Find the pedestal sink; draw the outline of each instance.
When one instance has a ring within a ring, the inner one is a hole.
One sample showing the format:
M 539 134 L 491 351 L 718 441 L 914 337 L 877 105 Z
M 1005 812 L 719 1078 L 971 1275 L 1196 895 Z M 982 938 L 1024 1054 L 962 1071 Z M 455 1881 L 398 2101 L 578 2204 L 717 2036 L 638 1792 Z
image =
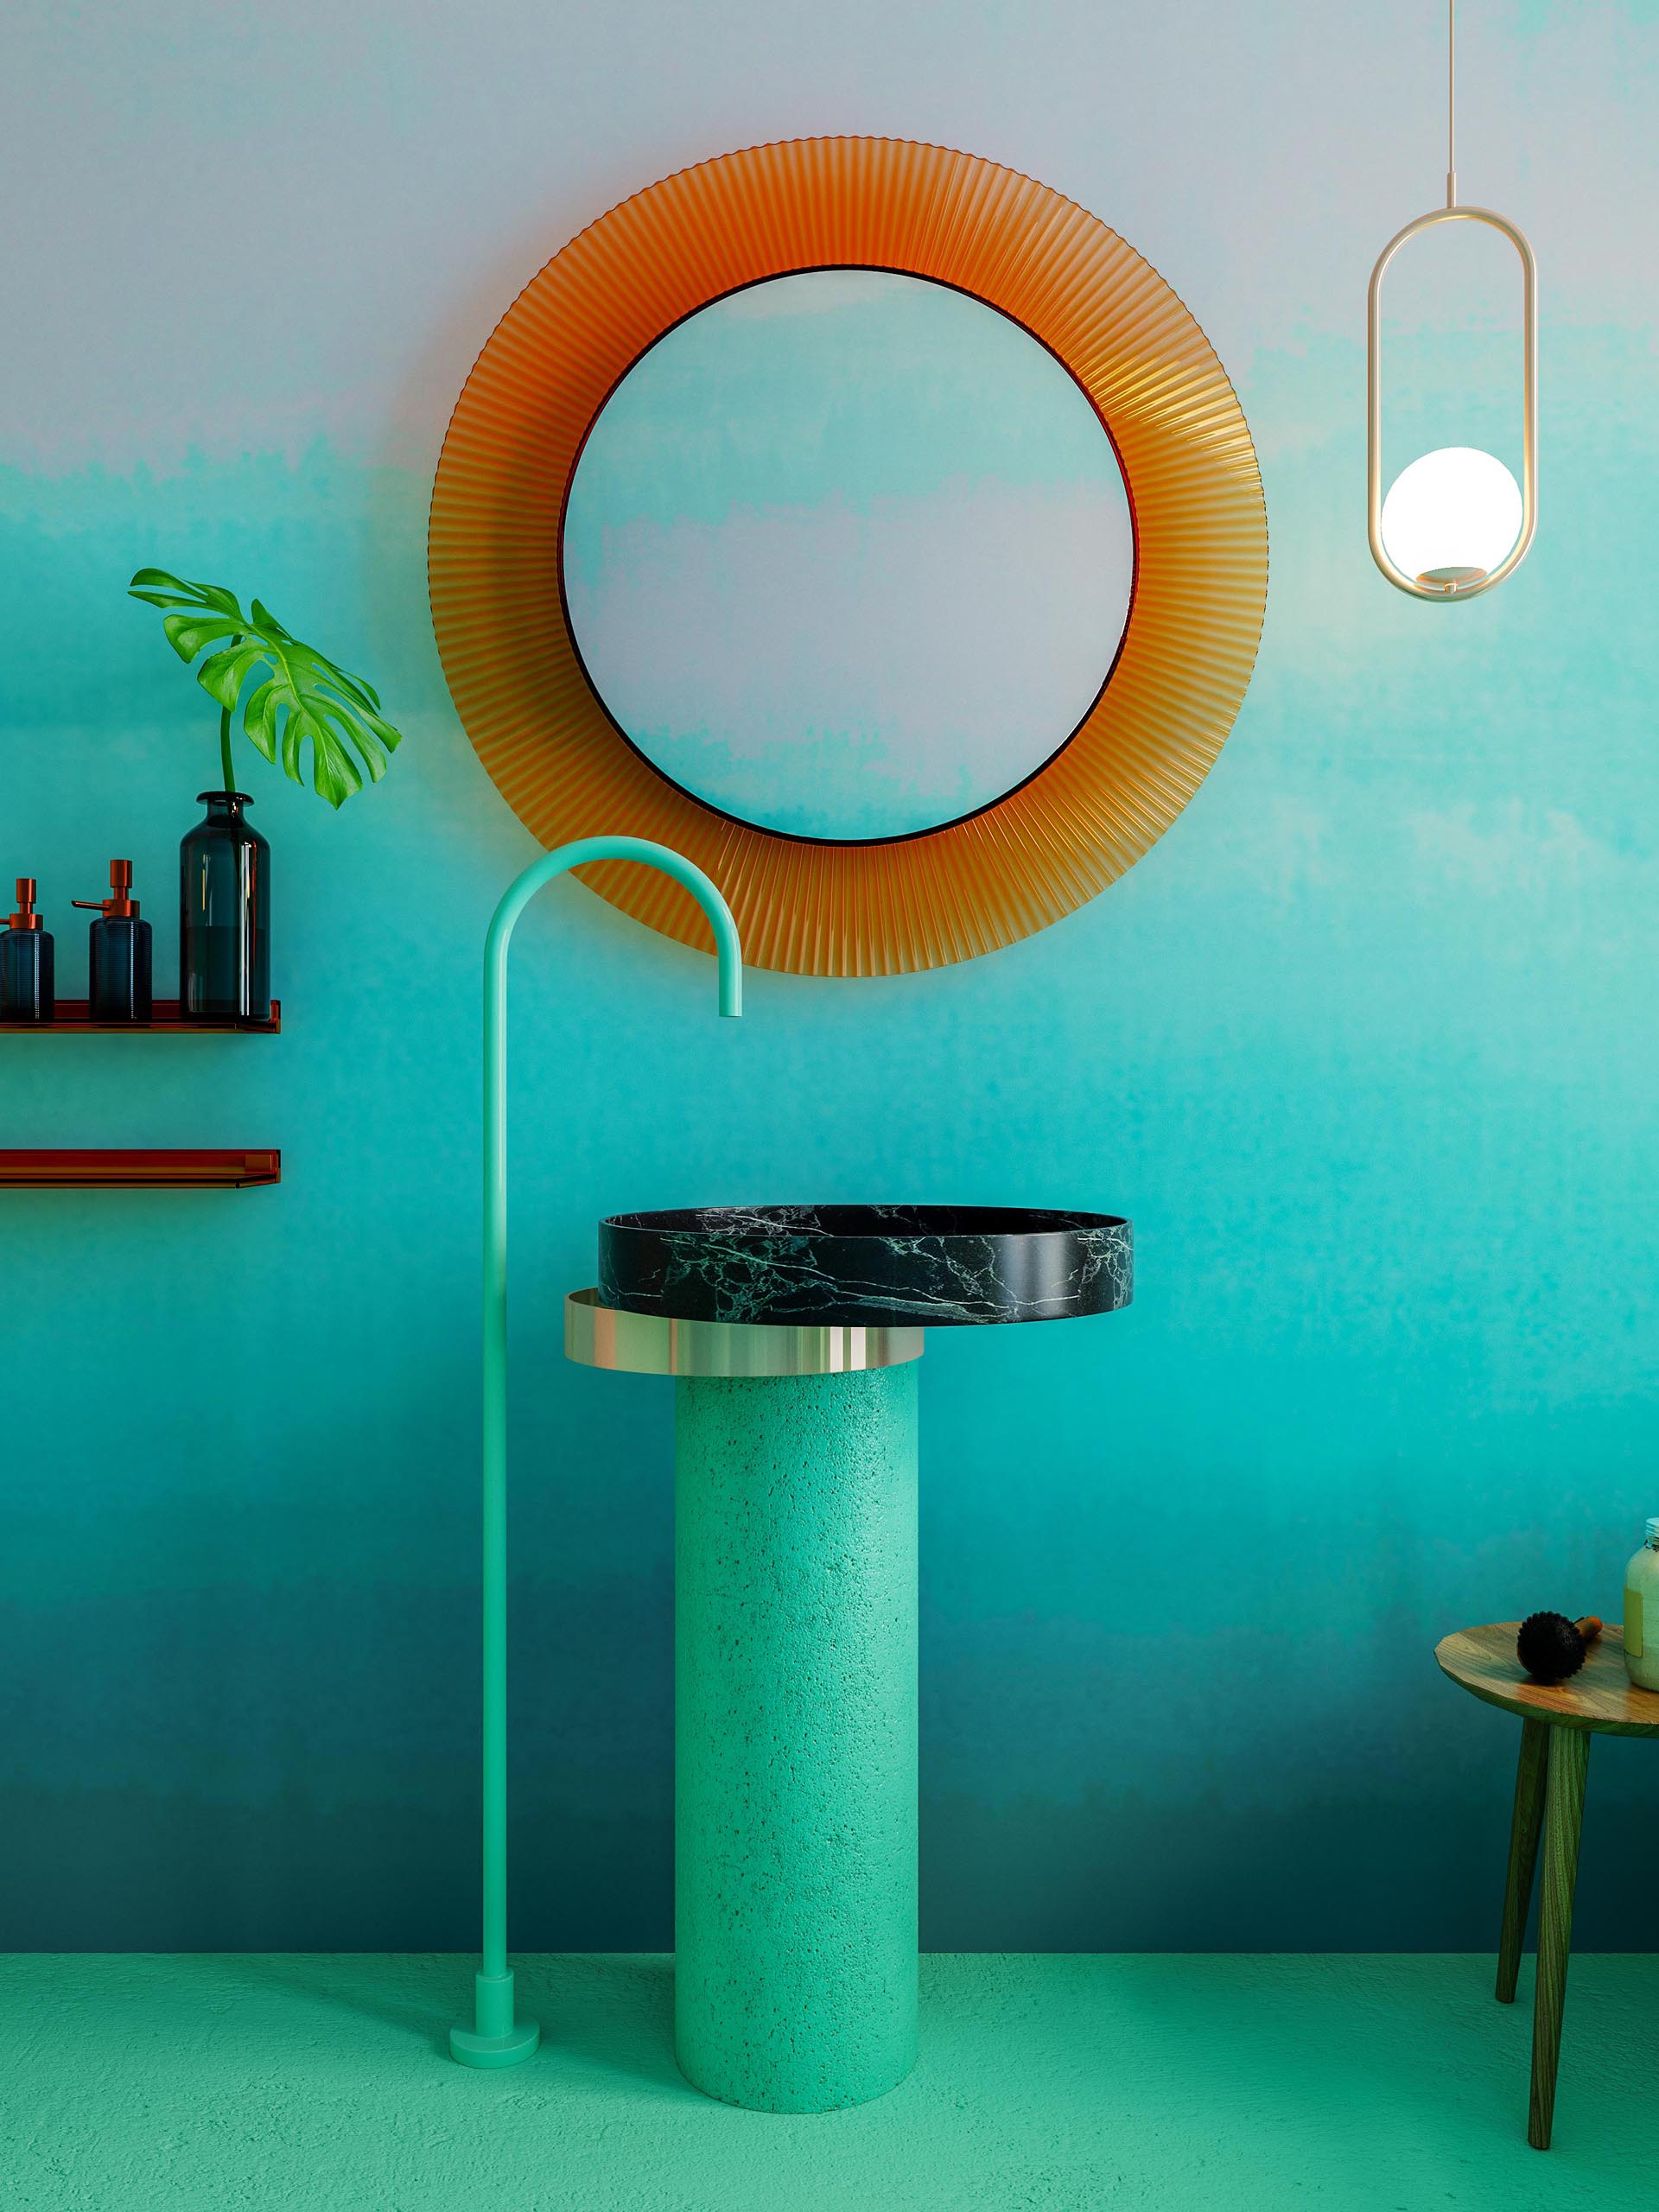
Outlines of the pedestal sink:
M 915 2062 L 917 1999 L 917 1369 L 926 1327 L 993 1325 L 1102 1314 L 1128 1304 L 1133 1289 L 1130 1224 L 1100 1213 L 924 1206 L 786 1205 L 616 1215 L 599 1227 L 599 1285 L 566 1299 L 566 1355 L 588 1365 L 676 1376 L 676 2037 L 681 2069 L 708 2094 L 753 2109 L 805 2113 L 859 2103 L 891 2089 Z

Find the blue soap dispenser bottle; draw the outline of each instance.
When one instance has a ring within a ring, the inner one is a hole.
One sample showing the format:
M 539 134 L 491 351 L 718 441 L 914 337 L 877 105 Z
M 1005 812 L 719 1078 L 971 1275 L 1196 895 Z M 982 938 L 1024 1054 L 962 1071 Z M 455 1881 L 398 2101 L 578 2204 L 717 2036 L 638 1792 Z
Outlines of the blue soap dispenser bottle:
M 54 953 L 53 935 L 44 931 L 39 912 L 35 910 L 36 879 L 19 878 L 15 880 L 18 909 L 10 915 L 9 926 L 0 936 L 0 1020 L 9 1023 L 44 1023 L 54 1020 Z
M 130 860 L 113 859 L 109 865 L 112 895 L 99 902 L 73 901 L 74 906 L 98 912 L 99 918 L 91 925 L 89 956 L 89 1015 L 93 1023 L 149 1023 L 152 1010 L 152 925 L 140 918 L 139 903 L 130 896 L 133 868 Z

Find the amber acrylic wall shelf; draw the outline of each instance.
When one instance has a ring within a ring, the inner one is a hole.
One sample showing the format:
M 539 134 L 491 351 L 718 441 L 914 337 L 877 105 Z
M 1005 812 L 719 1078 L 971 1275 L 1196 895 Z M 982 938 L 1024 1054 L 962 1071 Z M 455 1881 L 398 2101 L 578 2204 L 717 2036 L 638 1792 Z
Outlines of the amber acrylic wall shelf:
M 274 1149 L 233 1149 L 0 1148 L 0 1187 L 234 1188 L 280 1182 L 280 1153 Z M 269 1020 L 182 1020 L 178 1000 L 156 1000 L 149 1023 L 94 1021 L 88 1001 L 59 1000 L 51 1023 L 0 1023 L 0 1038 L 54 1034 L 110 1034 L 277 1033 L 282 1027 L 280 1002 L 272 999 Z
M 280 1153 L 275 1149 L 0 1149 L 0 1186 L 29 1187 L 179 1188 L 236 1188 L 280 1182 Z
M 178 1000 L 155 1000 L 149 1022 L 101 1022 L 92 1020 L 87 1000 L 58 1000 L 54 1020 L 48 1023 L 0 1022 L 0 1037 L 63 1033 L 154 1033 L 179 1034 L 241 1032 L 266 1035 L 281 1032 L 281 1002 L 273 998 L 268 1020 L 182 1018 Z

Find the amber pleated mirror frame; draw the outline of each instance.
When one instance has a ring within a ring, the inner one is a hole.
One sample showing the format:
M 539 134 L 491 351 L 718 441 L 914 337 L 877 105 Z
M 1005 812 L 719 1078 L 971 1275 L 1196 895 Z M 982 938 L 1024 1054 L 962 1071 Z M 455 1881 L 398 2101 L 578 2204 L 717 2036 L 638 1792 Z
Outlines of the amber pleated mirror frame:
M 890 139 L 826 138 L 777 143 L 708 161 L 640 192 L 593 224 L 546 264 L 504 315 L 461 391 L 441 454 L 429 521 L 429 582 L 437 645 L 457 711 L 490 776 L 527 828 L 548 848 L 588 834 L 628 834 L 663 842 L 699 863 L 730 902 L 750 964 L 801 974 L 851 976 L 924 970 L 1007 946 L 1073 912 L 1133 866 L 1190 801 L 1226 739 L 1249 683 L 1268 587 L 1266 520 L 1255 449 L 1231 384 L 1198 324 L 1156 271 L 1113 231 L 1059 194 L 1005 168 L 948 149 Z M 949 824 L 877 842 L 803 838 L 734 819 L 681 790 L 628 741 L 587 680 L 559 590 L 561 537 L 570 482 L 589 429 L 623 376 L 665 332 L 715 300 L 772 276 L 836 266 L 880 269 L 947 283 L 1004 313 L 1056 355 L 1093 404 L 1122 466 L 1135 530 L 1135 588 L 1118 656 L 1085 720 L 1034 774 L 989 805 Z M 657 872 L 613 862 L 579 871 L 589 886 L 624 912 L 684 944 L 711 949 L 696 903 Z

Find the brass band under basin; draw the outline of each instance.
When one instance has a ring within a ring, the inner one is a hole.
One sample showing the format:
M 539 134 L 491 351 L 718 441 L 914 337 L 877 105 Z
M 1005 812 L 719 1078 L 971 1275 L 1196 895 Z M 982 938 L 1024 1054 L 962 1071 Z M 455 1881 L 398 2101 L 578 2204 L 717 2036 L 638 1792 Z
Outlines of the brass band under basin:
M 848 1326 L 731 1323 L 671 1318 L 605 1306 L 594 1287 L 569 1293 L 565 1304 L 565 1357 L 575 1363 L 616 1371 L 666 1376 L 760 1377 L 830 1374 L 891 1367 L 917 1360 L 924 1350 L 925 1331 L 918 1326 Z

